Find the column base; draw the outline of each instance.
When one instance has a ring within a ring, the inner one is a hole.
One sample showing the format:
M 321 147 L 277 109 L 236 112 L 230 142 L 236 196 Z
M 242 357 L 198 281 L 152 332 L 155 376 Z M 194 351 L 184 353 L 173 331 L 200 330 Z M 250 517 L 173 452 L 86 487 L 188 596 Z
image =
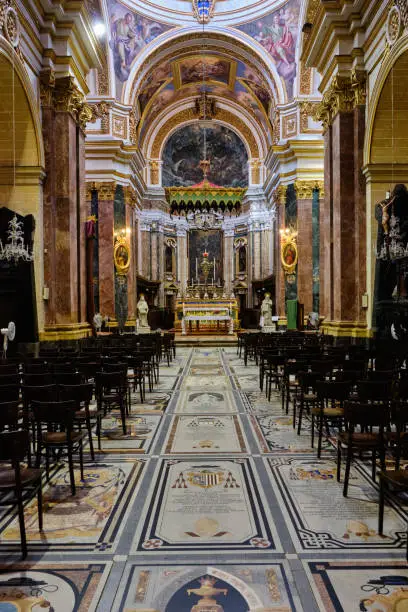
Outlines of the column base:
M 370 338 L 373 336 L 373 332 L 371 328 L 368 328 L 366 322 L 350 321 L 324 321 L 320 327 L 320 331 L 325 334 L 340 337 L 363 338 Z
M 92 327 L 87 323 L 74 323 L 72 324 L 58 324 L 46 326 L 43 331 L 40 331 L 39 338 L 41 342 L 49 341 L 53 342 L 63 340 L 77 340 L 89 337 L 92 335 Z

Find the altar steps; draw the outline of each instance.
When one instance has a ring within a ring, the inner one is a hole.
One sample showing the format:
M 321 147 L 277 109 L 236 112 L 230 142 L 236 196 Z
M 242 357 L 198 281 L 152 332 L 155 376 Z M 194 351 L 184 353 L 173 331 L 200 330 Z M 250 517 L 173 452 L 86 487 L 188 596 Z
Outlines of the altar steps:
M 229 335 L 208 334 L 186 335 L 184 336 L 180 333 L 176 333 L 175 339 L 177 346 L 195 347 L 200 346 L 237 346 L 237 334 Z

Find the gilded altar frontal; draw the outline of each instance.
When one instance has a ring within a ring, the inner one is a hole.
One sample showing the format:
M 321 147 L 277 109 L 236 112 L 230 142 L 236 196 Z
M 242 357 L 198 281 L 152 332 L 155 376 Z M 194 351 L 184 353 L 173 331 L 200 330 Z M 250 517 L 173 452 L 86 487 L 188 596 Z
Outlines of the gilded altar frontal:
M 34 611 L 81 612 L 401 612 L 408 608 L 408 415 L 408 1 L 230 0 L 0 0 L 0 612 Z

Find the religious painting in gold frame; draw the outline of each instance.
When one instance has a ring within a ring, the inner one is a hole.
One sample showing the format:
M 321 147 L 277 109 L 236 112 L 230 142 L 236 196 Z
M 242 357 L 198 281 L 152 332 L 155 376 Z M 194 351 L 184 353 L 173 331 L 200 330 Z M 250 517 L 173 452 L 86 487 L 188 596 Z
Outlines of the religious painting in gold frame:
M 114 263 L 117 275 L 127 275 L 130 265 L 130 249 L 128 244 L 125 238 L 119 237 L 116 240 L 114 248 Z
M 294 273 L 298 260 L 298 251 L 296 239 L 297 237 L 297 232 L 288 232 L 286 231 L 281 233 L 281 263 L 285 274 L 290 275 Z

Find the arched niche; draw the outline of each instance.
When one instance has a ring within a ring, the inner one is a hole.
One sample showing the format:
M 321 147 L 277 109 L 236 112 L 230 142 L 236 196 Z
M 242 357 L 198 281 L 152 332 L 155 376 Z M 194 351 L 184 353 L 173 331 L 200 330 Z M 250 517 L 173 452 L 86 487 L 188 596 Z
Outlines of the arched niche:
M 374 213 L 375 205 L 383 200 L 396 183 L 408 183 L 408 147 L 406 135 L 408 131 L 408 98 L 406 93 L 408 89 L 408 35 L 397 41 L 386 56 L 376 78 L 374 87 L 369 98 L 370 102 L 367 112 L 366 132 L 364 147 L 364 166 L 363 170 L 366 180 L 367 218 L 367 281 L 368 303 L 367 322 L 371 327 L 374 289 L 374 281 L 376 261 L 375 254 L 378 226 Z
M 36 96 L 24 65 L 10 44 L 0 37 L 0 131 L 3 135 L 0 144 L 0 207 L 4 207 L 22 216 L 33 215 L 35 223 L 34 243 L 34 269 L 36 302 L 32 306 L 37 312 L 39 330 L 43 328 L 43 301 L 41 297 L 43 281 L 43 218 L 42 183 L 44 176 L 44 151 L 39 111 Z

